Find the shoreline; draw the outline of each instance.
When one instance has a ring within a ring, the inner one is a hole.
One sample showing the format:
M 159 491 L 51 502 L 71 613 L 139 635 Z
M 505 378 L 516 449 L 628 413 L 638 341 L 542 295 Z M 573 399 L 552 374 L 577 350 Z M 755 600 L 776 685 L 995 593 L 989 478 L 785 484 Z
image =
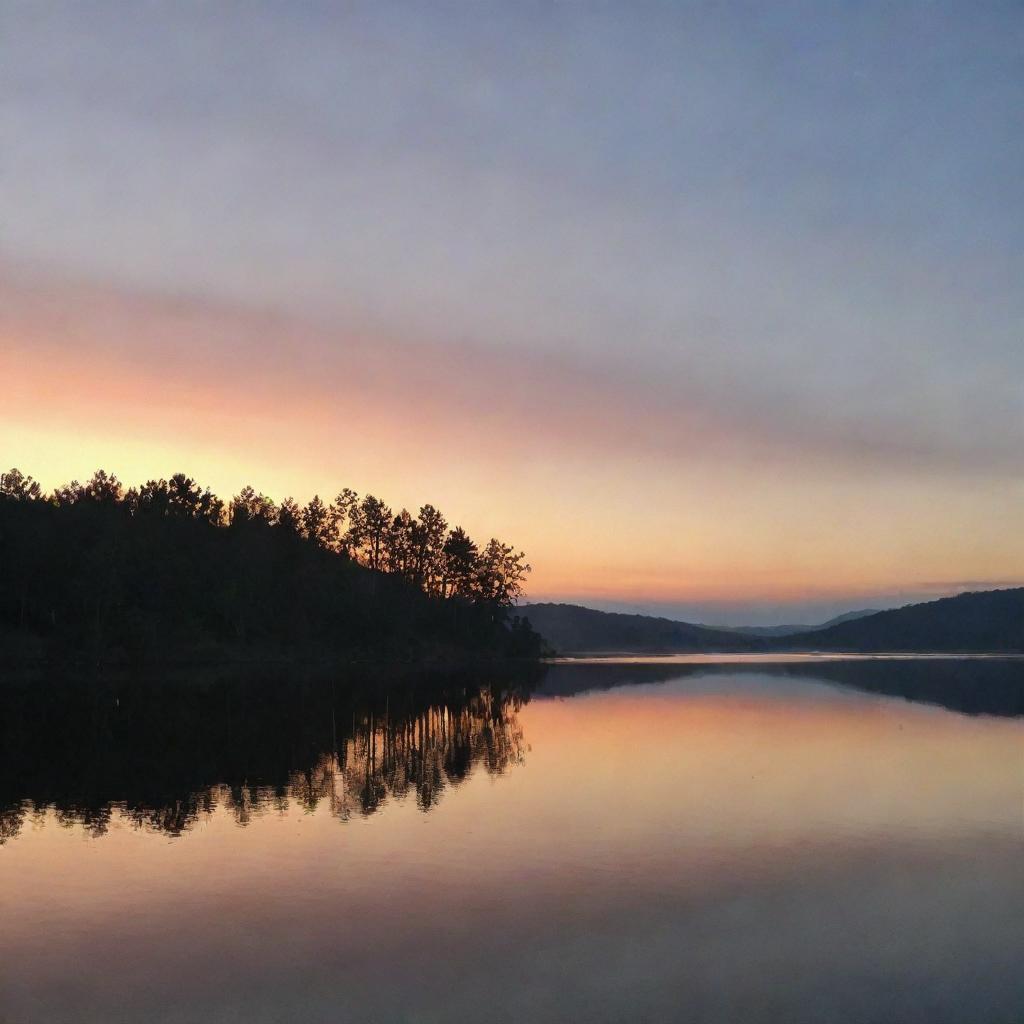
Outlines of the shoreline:
M 819 652 L 697 653 L 671 653 L 583 652 L 540 659 L 541 663 L 558 665 L 615 664 L 796 664 L 810 662 L 861 661 L 895 660 L 901 661 L 950 660 L 995 660 L 1024 661 L 1024 652 L 844 652 L 823 651 Z

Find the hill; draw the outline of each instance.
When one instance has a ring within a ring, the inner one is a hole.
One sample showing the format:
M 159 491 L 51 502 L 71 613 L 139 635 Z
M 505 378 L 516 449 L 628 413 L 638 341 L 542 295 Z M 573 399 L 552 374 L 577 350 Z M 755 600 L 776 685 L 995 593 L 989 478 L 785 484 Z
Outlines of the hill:
M 751 636 L 764 637 L 779 637 L 822 630 L 838 624 L 876 614 L 877 609 L 865 609 L 851 611 L 834 617 L 819 625 L 797 624 L 786 624 L 774 626 L 708 626 L 707 628 L 740 633 Z
M 929 652 L 1024 653 L 1024 588 L 962 593 L 957 596 L 880 612 L 851 621 L 846 621 L 825 629 L 779 638 L 771 643 L 774 650 L 808 650 L 861 652 Z
M 792 633 L 753 632 L 758 626 L 742 630 L 715 628 L 657 617 L 599 611 L 575 605 L 545 603 L 521 605 L 516 609 L 559 653 L 634 653 L 638 654 L 839 651 L 858 653 L 956 653 L 1024 653 L 1024 588 L 969 593 L 881 612 L 850 612 L 819 626 Z
M 766 649 L 763 641 L 727 630 L 719 630 L 669 619 L 632 614 L 602 612 L 580 606 L 567 604 L 540 603 L 519 606 L 516 611 L 560 653 L 640 653 L 655 654 L 711 652 L 749 652 Z

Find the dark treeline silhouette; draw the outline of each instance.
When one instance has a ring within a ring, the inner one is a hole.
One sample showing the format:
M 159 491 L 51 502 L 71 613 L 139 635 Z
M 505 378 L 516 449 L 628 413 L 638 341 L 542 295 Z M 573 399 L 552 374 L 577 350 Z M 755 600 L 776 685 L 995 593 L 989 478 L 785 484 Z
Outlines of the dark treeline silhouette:
M 494 538 L 480 547 L 460 527 L 450 527 L 437 508 L 425 504 L 415 516 L 404 509 L 397 513 L 371 494 L 362 498 L 346 487 L 328 504 L 315 495 L 305 507 L 288 498 L 278 504 L 247 486 L 227 504 L 183 473 L 126 490 L 116 477 L 100 470 L 85 484 L 74 481 L 45 495 L 37 482 L 15 469 L 0 476 L 0 634 L 7 661 L 199 659 L 246 653 L 324 656 L 444 657 L 452 655 L 537 657 L 543 642 L 526 621 L 510 614 L 530 568 L 522 552 Z
M 370 814 L 389 799 L 411 796 L 426 811 L 478 766 L 496 776 L 523 759 L 524 747 L 516 713 L 529 697 L 535 673 L 522 670 L 481 683 L 479 673 L 417 674 L 376 683 L 369 679 L 279 678 L 271 676 L 198 681 L 99 676 L 12 682 L 0 686 L 0 843 L 18 834 L 27 819 L 52 811 L 60 822 L 103 834 L 115 813 L 136 825 L 177 835 L 222 806 L 242 825 L 254 816 L 298 805 L 309 811 L 325 804 L 338 819 Z

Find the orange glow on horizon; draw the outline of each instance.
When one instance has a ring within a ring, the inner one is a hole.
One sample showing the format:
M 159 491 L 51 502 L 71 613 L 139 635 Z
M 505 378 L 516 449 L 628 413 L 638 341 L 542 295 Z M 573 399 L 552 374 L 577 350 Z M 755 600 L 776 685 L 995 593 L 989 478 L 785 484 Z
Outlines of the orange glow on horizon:
M 0 458 L 53 487 L 103 466 L 129 485 L 183 469 L 227 499 L 248 482 L 275 498 L 332 497 L 342 486 L 377 494 L 397 509 L 431 502 L 480 541 L 494 534 L 524 549 L 534 568 L 528 587 L 529 599 L 584 599 L 637 602 L 849 599 L 922 588 L 924 581 L 1024 578 L 1024 539 L 1018 526 L 1024 483 L 995 481 L 968 488 L 939 475 L 886 475 L 854 465 L 809 465 L 799 460 L 760 462 L 727 457 L 721 426 L 652 409 L 642 430 L 667 437 L 682 430 L 690 439 L 683 452 L 647 449 L 630 395 L 608 383 L 573 376 L 563 366 L 524 363 L 521 386 L 495 391 L 506 361 L 500 357 L 339 335 L 276 321 L 73 290 L 58 301 L 43 290 L 16 295 L 0 317 L 0 375 L 7 382 L 0 417 Z

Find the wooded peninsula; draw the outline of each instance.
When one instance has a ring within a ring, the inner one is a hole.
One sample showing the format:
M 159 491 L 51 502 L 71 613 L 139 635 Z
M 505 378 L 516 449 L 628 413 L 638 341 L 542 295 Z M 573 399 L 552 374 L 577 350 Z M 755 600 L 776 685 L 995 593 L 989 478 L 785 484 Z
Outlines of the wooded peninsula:
M 414 515 L 404 508 L 396 513 L 378 497 L 343 488 L 331 502 L 315 496 L 303 507 L 289 497 L 278 503 L 248 486 L 227 503 L 183 473 L 126 489 L 116 476 L 99 469 L 87 483 L 71 482 L 48 493 L 31 477 L 14 468 L 0 476 L 0 635 L 4 661 L 16 664 L 192 663 L 273 658 L 437 660 L 535 658 L 543 653 L 543 642 L 527 621 L 511 613 L 530 569 L 523 552 L 493 537 L 481 546 L 427 503 Z

